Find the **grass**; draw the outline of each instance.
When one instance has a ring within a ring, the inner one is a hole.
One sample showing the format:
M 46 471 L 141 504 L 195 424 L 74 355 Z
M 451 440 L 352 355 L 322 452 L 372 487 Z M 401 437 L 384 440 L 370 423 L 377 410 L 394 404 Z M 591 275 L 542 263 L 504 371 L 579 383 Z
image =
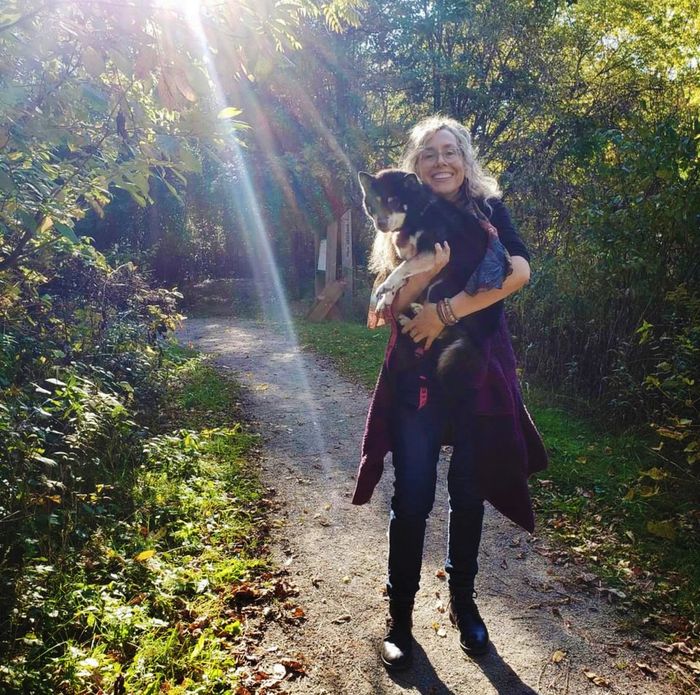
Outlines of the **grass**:
M 369 331 L 365 326 L 355 323 L 332 321 L 321 323 L 314 323 L 298 320 L 296 326 L 301 345 L 311 349 L 319 354 L 330 357 L 341 373 L 368 388 L 372 388 L 376 382 L 380 367 L 382 363 L 389 332 L 387 327 Z
M 133 692 L 143 693 L 236 693 L 237 650 L 244 627 L 235 596 L 236 586 L 250 581 L 268 567 L 259 513 L 266 502 L 249 461 L 256 454 L 257 436 L 230 419 L 239 416 L 237 383 L 225 378 L 192 351 L 171 346 L 166 356 L 165 426 L 144 439 L 141 463 L 131 474 L 104 480 L 81 499 L 72 540 L 49 556 L 26 562 L 16 588 L 15 640 L 0 661 L 0 692 L 65 693 Z
M 538 515 L 538 530 L 566 551 L 558 560 L 564 564 L 579 564 L 588 584 L 624 606 L 644 609 L 636 614 L 637 625 L 681 639 L 700 630 L 700 542 L 693 530 L 698 520 L 694 502 L 684 494 L 682 479 L 656 455 L 648 441 L 633 433 L 616 433 L 608 431 L 592 418 L 588 419 L 551 405 L 554 400 L 550 394 L 531 388 L 527 394 L 528 405 L 550 453 L 550 466 L 530 485 Z M 316 324 L 300 321 L 297 326 L 301 342 L 304 346 L 330 358 L 343 374 L 369 388 L 373 387 L 382 362 L 388 334 L 386 330 L 370 331 L 360 325 L 341 322 Z

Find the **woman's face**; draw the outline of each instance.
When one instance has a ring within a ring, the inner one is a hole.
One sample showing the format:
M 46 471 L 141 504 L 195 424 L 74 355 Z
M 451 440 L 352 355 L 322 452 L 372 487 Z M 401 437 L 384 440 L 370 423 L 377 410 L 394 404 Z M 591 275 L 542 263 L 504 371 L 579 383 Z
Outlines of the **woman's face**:
M 453 133 L 446 129 L 442 129 L 437 131 L 427 139 L 418 156 L 416 173 L 423 183 L 427 184 L 435 193 L 445 198 L 452 200 L 457 199 L 459 191 L 465 179 L 465 166 L 463 156 L 456 138 Z

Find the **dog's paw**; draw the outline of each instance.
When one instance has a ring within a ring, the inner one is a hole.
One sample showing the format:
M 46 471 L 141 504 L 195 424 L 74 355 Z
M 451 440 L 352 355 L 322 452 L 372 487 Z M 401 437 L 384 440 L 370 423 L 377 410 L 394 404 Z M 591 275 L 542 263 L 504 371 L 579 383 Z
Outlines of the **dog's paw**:
M 382 294 L 378 299 L 376 307 L 376 311 L 379 312 L 383 311 L 386 308 L 391 306 L 393 302 L 395 296 L 395 292 L 393 290 L 389 290 Z
M 378 300 L 382 299 L 386 294 L 395 291 L 395 289 L 392 282 L 385 281 L 376 288 L 375 293 Z

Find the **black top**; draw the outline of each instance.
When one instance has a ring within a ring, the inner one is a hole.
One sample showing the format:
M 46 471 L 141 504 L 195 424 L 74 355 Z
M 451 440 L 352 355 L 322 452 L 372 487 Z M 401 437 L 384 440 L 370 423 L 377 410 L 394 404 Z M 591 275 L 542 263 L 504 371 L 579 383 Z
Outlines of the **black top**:
M 500 199 L 492 198 L 487 201 L 492 209 L 489 220 L 498 231 L 500 241 L 505 247 L 511 256 L 519 256 L 524 257 L 530 263 L 530 256 L 527 247 L 519 234 L 517 229 L 504 203 Z

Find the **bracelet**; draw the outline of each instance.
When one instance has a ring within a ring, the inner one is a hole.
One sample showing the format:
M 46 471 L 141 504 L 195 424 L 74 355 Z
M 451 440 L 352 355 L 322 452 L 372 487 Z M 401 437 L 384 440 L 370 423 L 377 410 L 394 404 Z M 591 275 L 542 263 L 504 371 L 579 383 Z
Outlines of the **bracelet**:
M 439 319 L 446 327 L 447 323 L 447 320 L 444 314 L 443 300 L 439 300 L 436 305 L 436 311 Z
M 448 325 L 452 325 L 457 324 L 459 320 L 455 314 L 451 304 L 450 298 L 446 298 L 442 301 L 444 301 L 445 314 L 448 319 Z
M 446 298 L 438 301 L 436 305 L 436 310 L 439 318 L 444 325 L 448 326 L 455 325 L 459 320 L 454 313 L 448 298 Z

